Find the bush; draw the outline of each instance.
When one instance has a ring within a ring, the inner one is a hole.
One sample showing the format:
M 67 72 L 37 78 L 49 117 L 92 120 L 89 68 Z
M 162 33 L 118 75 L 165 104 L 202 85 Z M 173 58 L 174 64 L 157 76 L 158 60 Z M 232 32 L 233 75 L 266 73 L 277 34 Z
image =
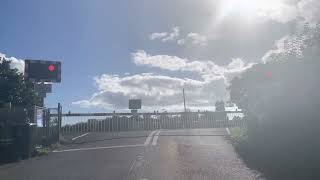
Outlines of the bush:
M 231 142 L 233 145 L 237 153 L 246 161 L 247 161 L 249 152 L 248 143 L 248 136 L 247 129 L 245 128 L 235 127 L 237 128 L 231 128 L 230 131 L 230 138 Z
M 277 58 L 270 62 L 257 64 L 231 81 L 230 92 L 230 99 L 238 105 L 245 112 L 248 123 L 247 136 L 237 136 L 233 137 L 233 141 L 235 148 L 244 159 L 256 168 L 260 170 L 268 177 L 272 179 L 320 179 L 320 147 L 319 138 L 320 116 L 319 112 L 320 102 L 320 97 L 319 93 L 320 85 L 319 71 L 320 67 L 320 45 L 319 43 L 320 27 L 319 23 L 318 31 L 311 35 L 312 45 L 303 48 L 301 59 L 286 53 L 283 54 L 283 58 Z

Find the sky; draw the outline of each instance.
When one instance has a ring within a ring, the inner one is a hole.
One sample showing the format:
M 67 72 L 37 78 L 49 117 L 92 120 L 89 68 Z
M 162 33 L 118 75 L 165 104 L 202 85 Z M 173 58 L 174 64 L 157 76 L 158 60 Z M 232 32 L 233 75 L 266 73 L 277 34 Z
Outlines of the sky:
M 46 107 L 56 107 L 59 101 L 62 105 L 64 111 L 79 112 L 96 112 L 127 111 L 129 98 L 142 98 L 143 111 L 179 111 L 183 109 L 182 89 L 185 89 L 187 107 L 191 110 L 213 110 L 216 100 L 228 100 L 227 86 L 232 78 L 239 75 L 256 63 L 266 62 L 274 54 L 281 53 L 284 48 L 284 42 L 291 39 L 298 33 L 304 23 L 315 24 L 319 22 L 320 14 L 320 0 L 204 0 L 200 1 L 190 0 L 163 0 L 159 1 L 137 0 L 133 1 L 73 0 L 66 1 L 62 0 L 48 1 L 40 0 L 2 0 L 0 4 L 1 8 L 0 15 L 0 56 L 11 60 L 14 67 L 23 71 L 24 64 L 22 59 L 50 60 L 62 62 L 62 82 L 54 84 L 52 93 L 47 95 L 45 101 Z

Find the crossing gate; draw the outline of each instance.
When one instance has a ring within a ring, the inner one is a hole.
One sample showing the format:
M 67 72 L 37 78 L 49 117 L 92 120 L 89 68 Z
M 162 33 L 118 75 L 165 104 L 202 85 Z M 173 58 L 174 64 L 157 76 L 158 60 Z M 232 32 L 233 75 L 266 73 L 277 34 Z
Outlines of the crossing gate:
M 59 141 L 60 135 L 60 127 L 59 129 L 61 122 L 61 109 L 62 109 L 60 105 L 58 105 L 58 108 L 50 108 L 36 107 L 35 112 L 35 117 L 39 119 L 42 115 L 42 119 L 37 121 L 37 119 L 36 118 L 37 128 L 37 134 L 38 140 L 37 138 L 38 144 L 45 145 L 47 145 L 55 143 Z
M 61 114 L 61 125 L 60 131 L 61 135 L 75 135 L 90 132 L 108 132 L 131 131 L 163 129 L 171 129 L 206 128 L 214 128 L 237 127 L 246 126 L 246 121 L 241 112 L 229 111 L 225 112 L 184 112 L 162 113 L 138 113 L 134 114 L 130 113 L 75 113 Z M 58 120 L 58 114 L 51 114 L 52 117 L 56 117 Z

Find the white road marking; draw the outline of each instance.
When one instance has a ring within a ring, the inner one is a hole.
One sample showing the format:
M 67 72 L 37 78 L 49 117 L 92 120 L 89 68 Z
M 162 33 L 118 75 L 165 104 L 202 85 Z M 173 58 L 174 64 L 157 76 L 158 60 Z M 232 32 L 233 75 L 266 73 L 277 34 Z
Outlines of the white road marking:
M 197 147 L 205 146 L 212 147 L 210 146 L 215 147 L 219 147 L 223 148 L 227 145 L 223 144 L 207 144 L 203 143 L 197 144 L 191 144 L 181 143 L 177 143 L 177 145 L 188 146 L 188 147 L 192 147 L 196 148 Z
M 147 146 L 147 144 L 148 146 L 153 136 L 156 132 L 156 130 L 155 130 L 151 132 L 146 139 L 146 140 L 144 144 L 145 145 Z
M 129 173 L 133 173 L 131 172 L 136 168 L 138 168 L 143 165 L 144 160 L 144 156 L 140 155 L 137 156 L 137 157 L 131 165 L 130 170 L 129 168 Z
M 53 151 L 54 153 L 67 152 L 82 151 L 92 150 L 107 149 L 122 148 L 137 147 L 143 147 L 146 145 L 142 144 L 138 144 L 134 145 L 127 145 L 113 146 L 99 147 L 85 148 L 71 149 L 61 150 Z
M 72 142 L 73 141 L 81 137 L 83 137 L 89 134 L 90 133 L 87 133 L 83 134 L 79 136 L 72 138 Z
M 157 141 L 160 133 L 160 129 L 154 136 L 152 144 L 153 146 L 157 145 Z
M 129 170 L 129 173 L 131 173 L 135 166 L 137 160 L 135 159 L 131 166 Z
M 231 134 L 229 128 L 226 128 L 227 134 L 230 135 Z

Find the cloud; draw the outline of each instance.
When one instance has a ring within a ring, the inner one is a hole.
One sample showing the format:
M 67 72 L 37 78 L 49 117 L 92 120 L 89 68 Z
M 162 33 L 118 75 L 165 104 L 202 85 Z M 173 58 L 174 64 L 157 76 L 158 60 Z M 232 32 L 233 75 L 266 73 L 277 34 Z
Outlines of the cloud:
M 163 69 L 174 71 L 182 70 L 182 68 L 185 68 L 188 61 L 187 59 L 183 59 L 175 56 L 163 55 L 157 55 L 153 56 L 148 54 L 143 50 L 139 50 L 136 52 L 131 54 L 132 56 L 133 62 L 137 65 L 145 65 L 153 67 L 157 67 Z
M 285 36 L 280 39 L 276 41 L 275 42 L 274 47 L 275 45 L 275 48 L 270 50 L 264 54 L 263 58 L 262 56 L 262 61 L 265 62 L 271 61 L 277 58 L 283 54 L 285 53 L 285 42 L 287 42 L 287 40 L 291 38 L 289 37 L 291 36 L 287 35 Z
M 265 18 L 280 22 L 281 23 L 287 23 L 297 18 L 299 14 L 299 11 L 295 3 L 291 0 L 287 1 L 288 0 L 268 0 L 270 1 L 265 1 L 261 4 L 257 10 L 258 15 Z
M 179 45 L 187 45 L 185 44 L 199 45 L 203 46 L 207 45 L 208 39 L 208 37 L 204 35 L 198 34 L 200 33 L 195 33 L 193 32 L 189 33 L 182 38 L 177 40 L 178 37 L 180 37 L 180 28 L 177 26 L 172 28 L 172 32 L 156 32 L 149 35 L 149 39 L 152 40 L 160 40 L 163 42 L 174 41 Z
M 318 0 L 268 0 L 270 1 L 265 1 L 263 5 L 260 7 L 258 11 L 259 15 L 279 22 L 284 23 L 291 22 L 289 21 L 295 20 L 299 17 L 301 17 L 307 22 L 315 24 L 319 22 L 320 22 L 320 1 Z
M 320 38 L 320 30 L 319 32 L 320 25 L 311 25 L 305 24 L 301 31 L 290 35 L 287 35 L 276 41 L 275 42 L 274 49 L 272 49 L 265 53 L 263 57 L 262 56 L 262 61 L 265 62 L 282 59 L 285 59 L 289 57 L 293 57 L 300 58 L 304 57 L 304 51 L 308 48 L 315 47 L 319 48 L 320 46 L 319 40 Z
M 24 67 L 25 65 L 24 60 L 15 58 L 16 57 L 6 57 L 6 55 L 1 53 L 0 54 L 0 62 L 4 59 L 9 60 L 7 61 L 11 61 L 10 66 L 13 70 L 15 68 L 19 71 L 17 72 L 24 73 Z
M 308 22 L 313 24 L 318 23 L 320 22 L 320 1 L 318 0 L 303 0 L 299 2 L 298 5 L 297 4 L 301 16 Z
M 4 59 L 5 57 L 5 54 L 0 53 L 0 62 L 1 64 Z
M 180 34 L 180 28 L 177 26 L 172 28 L 172 32 L 168 33 L 170 32 L 158 32 L 152 33 L 149 37 L 150 40 L 156 40 L 158 39 L 162 41 L 163 42 L 172 41 L 176 39 Z
M 152 33 L 149 37 L 150 40 L 162 39 L 162 38 L 166 37 L 168 33 L 166 32 L 162 32 L 160 33 Z
M 227 82 L 233 77 L 239 74 L 252 66 L 252 63 L 246 63 L 238 58 L 233 59 L 230 63 L 225 66 L 221 66 L 217 65 L 211 61 L 203 61 L 191 60 L 175 56 L 163 55 L 151 55 L 142 50 L 132 53 L 132 59 L 135 64 L 139 66 L 144 66 L 152 68 L 157 68 L 182 74 L 186 72 L 190 72 L 194 74 L 193 78 L 182 78 L 163 75 L 159 75 L 152 73 L 146 73 L 131 75 L 120 75 L 104 74 L 94 78 L 97 89 L 97 91 L 90 99 L 73 102 L 73 104 L 83 107 L 102 107 L 111 110 L 115 109 L 120 110 L 125 110 L 128 106 L 128 99 L 133 98 L 141 98 L 143 103 L 143 110 L 148 111 L 158 110 L 164 108 L 171 111 L 179 111 L 183 109 L 182 98 L 182 89 L 185 88 L 187 96 L 187 104 L 190 109 L 197 110 L 211 110 L 214 106 L 215 101 L 227 98 L 228 94 L 226 90 Z
M 142 50 L 138 50 L 136 53 L 132 53 L 132 57 L 133 61 L 136 65 L 153 67 L 171 71 L 178 71 L 182 72 L 184 71 L 193 72 L 199 74 L 203 79 L 207 81 L 214 80 L 223 79 L 227 81 L 229 79 L 227 75 L 232 74 L 240 73 L 245 70 L 251 67 L 254 63 L 249 63 L 247 64 L 242 61 L 243 60 L 238 58 L 232 59 L 231 63 L 226 66 L 220 66 L 216 64 L 212 61 L 207 61 L 191 60 L 175 56 L 163 55 L 151 55 Z
M 164 42 L 173 40 L 180 35 L 180 28 L 178 27 L 174 27 L 172 32 L 166 37 L 161 40 Z
M 98 88 L 98 92 L 93 95 L 89 100 L 84 100 L 73 102 L 74 105 L 78 105 L 82 107 L 102 107 L 108 109 L 113 109 L 122 110 L 128 108 L 128 99 L 133 98 L 142 98 L 143 109 L 148 111 L 157 110 L 165 108 L 172 111 L 177 110 L 183 110 L 182 88 L 186 88 L 187 100 L 187 104 L 189 108 L 205 109 L 203 108 L 213 107 L 216 100 L 226 96 L 226 91 L 221 80 L 209 82 L 200 81 L 186 78 L 179 78 L 160 75 L 156 75 L 151 73 L 144 73 L 130 76 L 124 76 L 104 74 L 98 77 L 95 77 L 95 82 Z
M 177 42 L 179 45 L 183 45 L 189 43 L 193 44 L 194 45 L 199 45 L 203 46 L 207 45 L 208 39 L 206 36 L 196 33 L 188 33 L 186 37 L 177 41 Z

